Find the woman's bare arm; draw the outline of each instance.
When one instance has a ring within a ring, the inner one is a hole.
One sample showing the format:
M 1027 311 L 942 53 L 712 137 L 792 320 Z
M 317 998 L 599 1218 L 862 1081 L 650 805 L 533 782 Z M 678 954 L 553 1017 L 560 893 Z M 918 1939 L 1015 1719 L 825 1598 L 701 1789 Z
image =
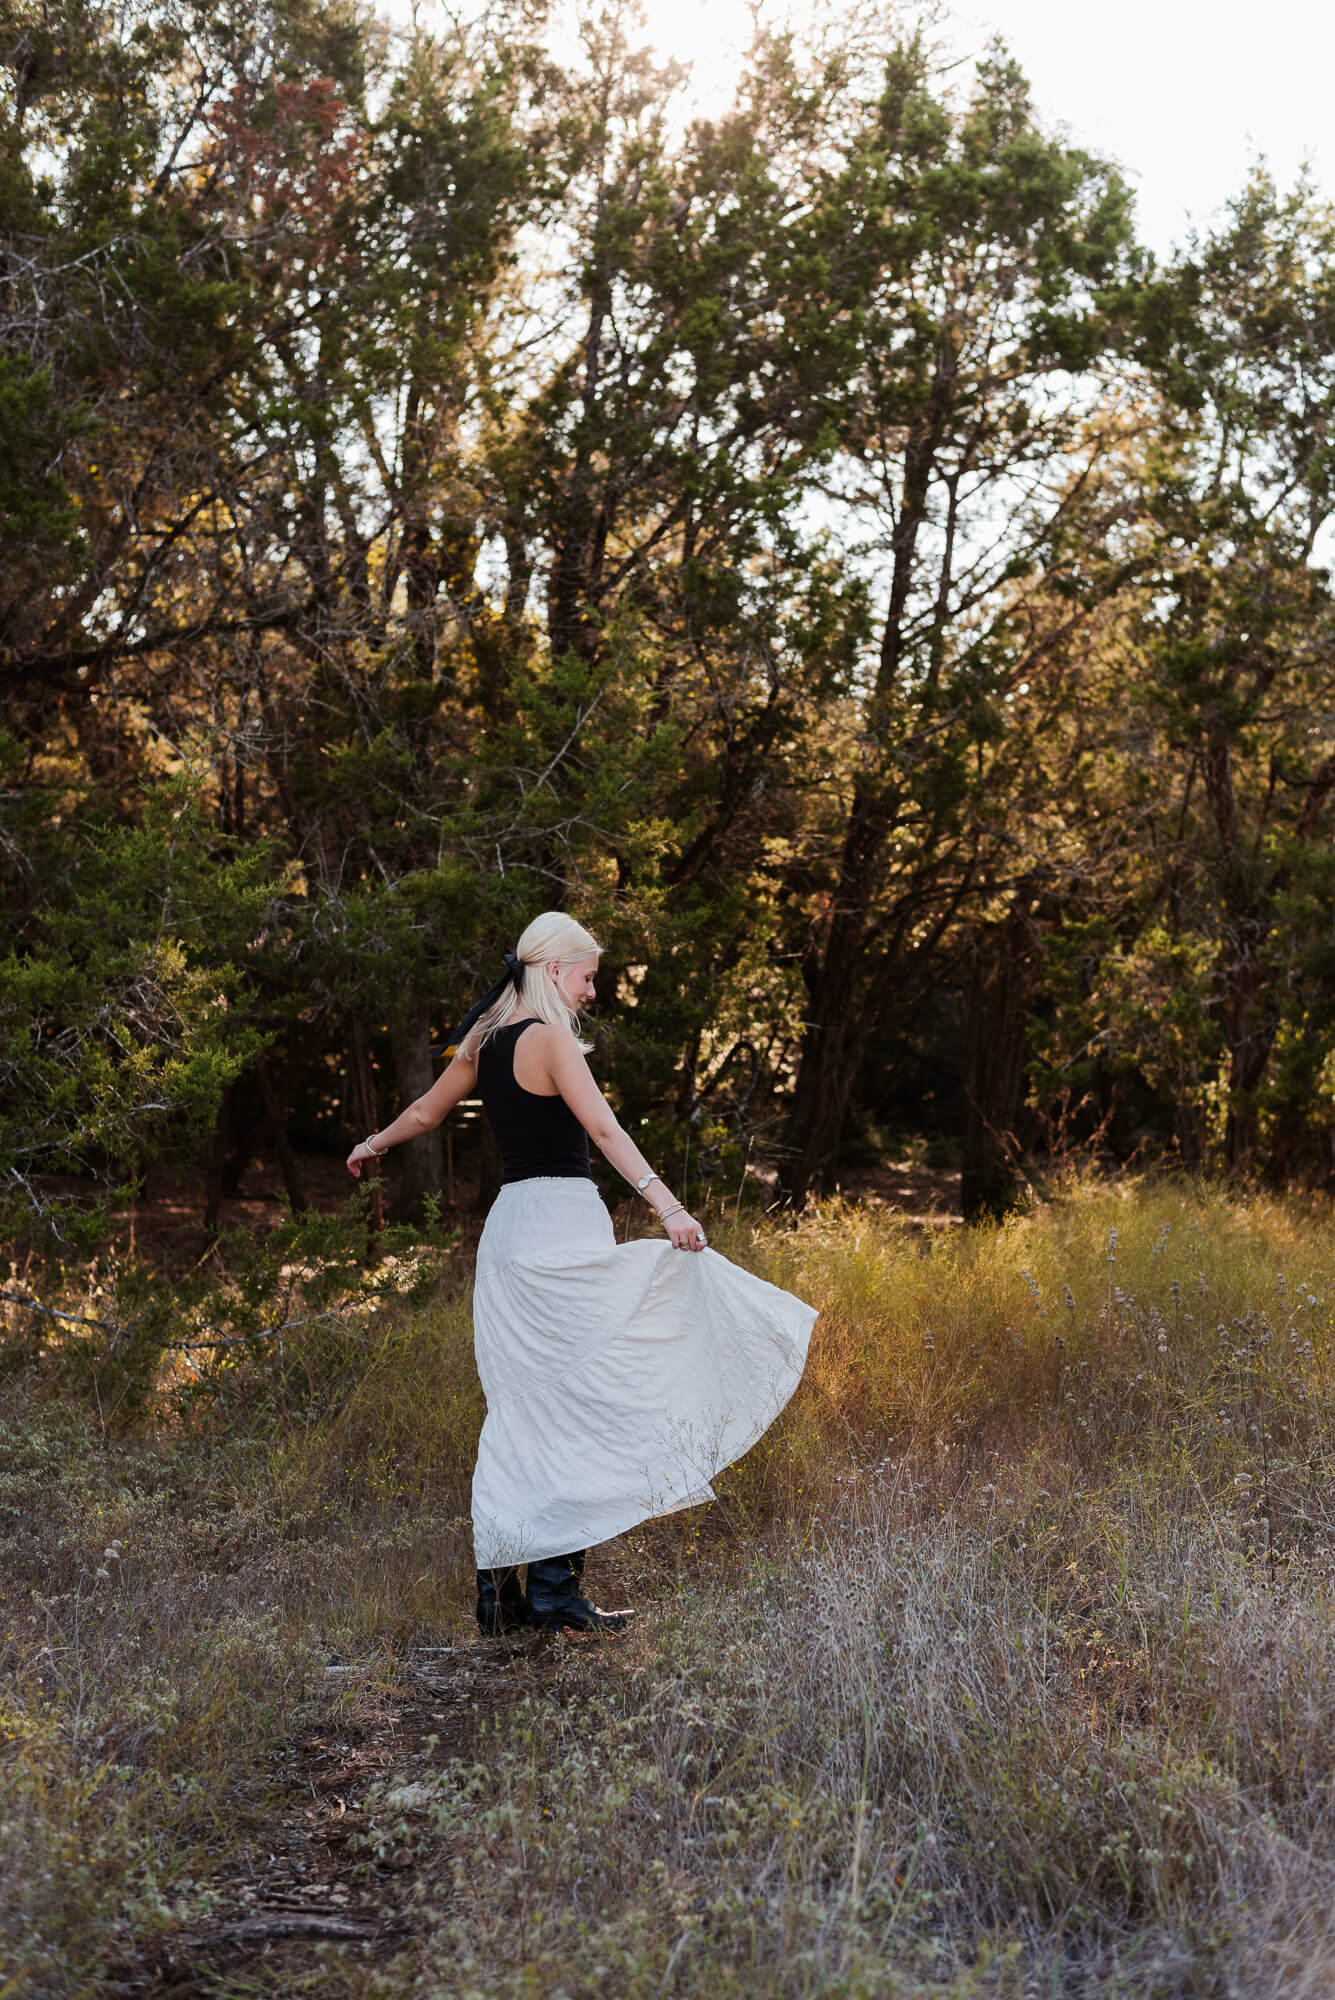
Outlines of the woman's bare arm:
M 592 1075 L 583 1054 L 572 1037 L 557 1027 L 529 1030 L 529 1036 L 540 1036 L 539 1050 L 545 1069 L 565 1102 L 610 1164 L 633 1185 L 650 1175 L 646 1188 L 638 1189 L 660 1215 L 675 1246 L 693 1249 L 704 1248 L 704 1231 L 684 1207 L 664 1218 L 662 1213 L 677 1206 L 673 1196 L 614 1115 Z
M 374 1145 L 369 1154 L 363 1141 L 355 1147 L 347 1162 L 350 1171 L 359 1178 L 362 1162 L 390 1147 L 424 1134 L 440 1125 L 450 1110 L 475 1088 L 477 1076 L 476 1061 L 456 1055 L 430 1089 L 406 1108 L 384 1131 L 370 1135 Z

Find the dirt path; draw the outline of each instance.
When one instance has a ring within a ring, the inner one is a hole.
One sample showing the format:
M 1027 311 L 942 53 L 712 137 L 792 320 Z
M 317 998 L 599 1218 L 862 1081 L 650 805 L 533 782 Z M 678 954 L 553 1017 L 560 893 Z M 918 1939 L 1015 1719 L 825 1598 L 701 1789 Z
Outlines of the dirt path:
M 413 1928 L 410 1904 L 415 1875 L 377 1857 L 361 1839 L 370 1823 L 360 1804 L 373 1782 L 396 1779 L 411 1800 L 410 1788 L 450 1759 L 469 1757 L 480 1735 L 510 1706 L 528 1696 L 568 1699 L 607 1674 L 607 1648 L 599 1639 L 527 1639 L 425 1648 L 396 1660 L 389 1671 L 334 1664 L 325 1670 L 331 1683 L 347 1680 L 348 1698 L 336 1727 L 295 1740 L 280 1754 L 272 1817 L 252 1843 L 245 1862 L 213 1885 L 219 1901 L 207 1921 L 151 1941 L 105 1990 L 137 2000 L 215 2000 L 230 1992 L 286 1994 L 329 1967 L 328 1952 L 353 1955 L 360 1967 L 382 1967 L 411 1945 Z

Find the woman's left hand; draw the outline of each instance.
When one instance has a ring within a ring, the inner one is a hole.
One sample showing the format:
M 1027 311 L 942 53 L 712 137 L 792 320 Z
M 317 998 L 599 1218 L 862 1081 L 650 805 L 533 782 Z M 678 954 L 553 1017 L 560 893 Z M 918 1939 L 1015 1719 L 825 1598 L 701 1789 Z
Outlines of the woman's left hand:
M 360 1178 L 363 1163 L 378 1159 L 382 1156 L 362 1142 L 358 1142 L 349 1155 L 346 1162 L 347 1168 L 354 1177 Z
M 703 1250 L 707 1244 L 707 1237 L 702 1225 L 687 1211 L 681 1210 L 664 1221 L 663 1225 L 674 1247 L 692 1251 Z

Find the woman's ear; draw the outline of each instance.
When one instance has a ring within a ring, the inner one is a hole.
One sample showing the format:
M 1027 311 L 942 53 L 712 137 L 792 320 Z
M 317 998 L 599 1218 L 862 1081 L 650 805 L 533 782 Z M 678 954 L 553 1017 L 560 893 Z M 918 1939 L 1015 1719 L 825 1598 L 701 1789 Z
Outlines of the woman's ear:
M 561 962 L 558 960 L 552 960 L 547 962 L 545 969 L 552 980 L 559 983 L 561 968 Z

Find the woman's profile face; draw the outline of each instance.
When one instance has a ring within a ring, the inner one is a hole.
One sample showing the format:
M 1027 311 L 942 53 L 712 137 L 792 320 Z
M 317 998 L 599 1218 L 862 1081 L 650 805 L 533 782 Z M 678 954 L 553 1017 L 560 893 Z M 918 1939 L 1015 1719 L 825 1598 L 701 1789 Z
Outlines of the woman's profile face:
M 596 999 L 595 978 L 600 957 L 595 953 L 563 965 L 558 962 L 554 972 L 555 983 L 572 1011 L 579 1011 Z

